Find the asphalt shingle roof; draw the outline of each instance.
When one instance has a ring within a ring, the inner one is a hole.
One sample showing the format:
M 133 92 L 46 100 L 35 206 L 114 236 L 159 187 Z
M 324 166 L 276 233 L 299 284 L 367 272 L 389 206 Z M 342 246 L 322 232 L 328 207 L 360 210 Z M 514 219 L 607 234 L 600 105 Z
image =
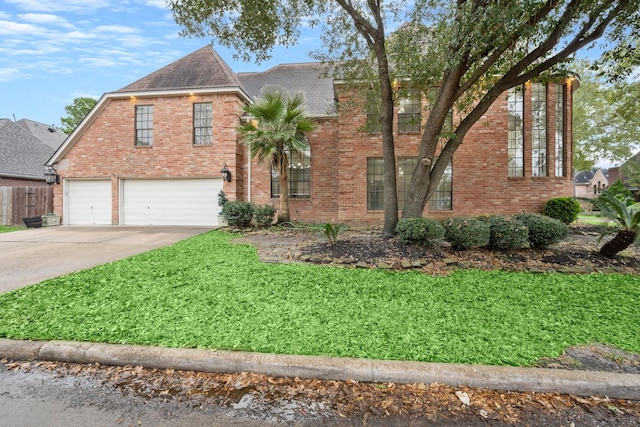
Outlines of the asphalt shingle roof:
M 27 119 L 22 119 L 15 122 L 21 127 L 29 132 L 39 140 L 55 150 L 63 143 L 67 136 L 64 132 L 52 125 L 48 125 Z
M 44 165 L 54 152 L 54 148 L 42 142 L 37 138 L 28 130 L 8 119 L 0 119 L 0 175 L 22 178 L 44 180 L 44 175 L 45 169 Z
M 241 87 L 238 77 L 210 46 L 206 46 L 124 87 L 116 92 L 130 92 L 183 89 L 214 88 Z
M 242 73 L 237 74 L 246 92 L 254 99 L 259 96 L 263 88 L 268 87 L 282 88 L 291 93 L 302 93 L 308 110 L 308 114 L 312 116 L 336 115 L 334 99 L 333 79 L 322 75 L 324 71 L 320 63 L 300 63 L 298 64 L 286 64 L 278 65 L 264 72 Z

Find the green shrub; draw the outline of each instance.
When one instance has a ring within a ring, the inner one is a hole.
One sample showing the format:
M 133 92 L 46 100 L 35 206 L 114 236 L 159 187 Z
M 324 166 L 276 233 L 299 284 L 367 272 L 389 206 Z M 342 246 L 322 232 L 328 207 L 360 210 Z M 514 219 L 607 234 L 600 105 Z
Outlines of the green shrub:
M 606 193 L 611 196 L 614 197 L 622 198 L 622 200 L 626 200 L 628 205 L 634 204 L 635 202 L 633 195 L 629 189 L 625 187 L 623 183 L 619 179 L 617 181 L 605 189 L 603 193 Z M 606 201 L 603 203 L 607 203 Z
M 272 225 L 275 216 L 276 210 L 274 206 L 267 204 L 263 205 L 258 205 L 253 207 L 253 220 L 258 226 L 265 227 Z
M 489 223 L 477 219 L 467 218 L 451 218 L 443 221 L 443 225 L 445 230 L 445 240 L 449 242 L 454 249 L 461 250 L 477 247 L 487 246 L 490 241 L 490 227 Z
M 570 224 L 576 220 L 581 209 L 578 201 L 571 197 L 559 197 L 557 198 L 553 198 L 547 201 L 544 208 L 543 213 L 546 216 L 557 219 L 566 224 Z
M 521 222 L 513 218 L 497 215 L 493 215 L 484 219 L 490 225 L 490 241 L 489 246 L 494 249 L 505 250 L 511 250 L 521 248 L 527 244 L 529 236 L 528 228 Z
M 225 194 L 221 189 L 217 196 L 218 200 L 218 205 L 222 208 L 228 201 L 228 200 Z
M 444 227 L 437 221 L 427 218 L 405 218 L 399 221 L 395 229 L 398 239 L 405 243 L 414 243 L 426 246 L 433 246 L 436 242 L 444 237 Z
M 222 207 L 221 215 L 225 218 L 227 222 L 230 226 L 243 227 L 250 227 L 252 218 L 254 205 L 250 202 L 240 201 L 227 201 Z
M 532 248 L 546 248 L 566 238 L 569 234 L 569 230 L 568 226 L 559 220 L 538 214 L 528 213 L 521 213 L 512 216 L 517 220 L 525 224 L 528 229 L 529 237 L 529 243 Z

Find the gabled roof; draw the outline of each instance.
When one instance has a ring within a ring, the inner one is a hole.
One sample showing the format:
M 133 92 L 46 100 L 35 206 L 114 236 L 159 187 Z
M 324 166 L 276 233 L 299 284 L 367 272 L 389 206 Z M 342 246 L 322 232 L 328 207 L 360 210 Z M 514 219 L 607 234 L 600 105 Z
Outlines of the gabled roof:
M 186 89 L 217 88 L 229 88 L 242 86 L 237 76 L 210 46 L 206 46 L 152 73 L 115 92 L 136 92 L 159 91 Z
M 264 72 L 238 73 L 239 78 L 246 92 L 254 99 L 259 96 L 263 88 L 270 87 L 285 89 L 289 93 L 302 92 L 308 115 L 315 117 L 336 116 L 336 111 L 334 99 L 333 79 L 327 76 L 321 63 L 299 63 L 297 64 L 286 64 L 278 65 Z
M 54 148 L 36 138 L 31 132 L 20 125 L 8 119 L 0 119 L 0 175 L 8 177 L 40 180 L 44 181 L 45 163 L 54 152 Z
M 598 168 L 599 169 L 594 169 L 587 171 L 583 171 L 576 173 L 574 180 L 574 184 L 580 185 L 591 184 L 593 180 L 599 176 L 603 179 L 608 180 L 608 169 L 604 169 Z

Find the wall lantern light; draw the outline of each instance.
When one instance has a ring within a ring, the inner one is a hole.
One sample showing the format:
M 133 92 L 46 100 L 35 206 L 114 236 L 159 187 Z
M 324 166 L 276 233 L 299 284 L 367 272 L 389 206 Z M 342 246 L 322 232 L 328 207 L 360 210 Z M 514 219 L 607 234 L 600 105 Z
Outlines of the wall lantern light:
M 60 175 L 58 175 L 53 167 L 49 167 L 45 173 L 44 174 L 46 183 L 49 185 L 58 184 L 60 184 Z
M 232 176 L 230 171 L 228 168 L 226 163 L 224 163 L 223 167 L 220 171 L 220 172 L 222 175 L 223 181 L 230 182 L 231 182 Z

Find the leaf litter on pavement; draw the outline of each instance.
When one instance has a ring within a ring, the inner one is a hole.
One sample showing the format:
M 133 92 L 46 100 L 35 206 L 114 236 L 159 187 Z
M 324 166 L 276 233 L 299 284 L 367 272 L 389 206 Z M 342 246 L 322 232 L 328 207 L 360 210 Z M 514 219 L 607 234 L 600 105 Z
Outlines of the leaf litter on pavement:
M 74 376 L 94 381 L 104 386 L 121 390 L 123 394 L 162 401 L 172 401 L 187 405 L 195 410 L 218 406 L 242 409 L 252 406 L 256 409 L 287 405 L 290 410 L 306 416 L 313 412 L 338 419 L 358 419 L 358 424 L 367 425 L 368 421 L 386 419 L 422 420 L 411 425 L 437 425 L 473 420 L 473 425 L 548 425 L 568 426 L 601 425 L 640 426 L 640 402 L 636 401 L 610 399 L 606 397 L 563 395 L 554 393 L 513 392 L 463 387 L 454 387 L 438 383 L 422 384 L 367 383 L 352 380 L 340 381 L 267 376 L 253 373 L 222 374 L 168 369 L 149 369 L 138 366 L 110 366 L 55 362 L 14 362 L 0 359 L 7 369 L 25 372 L 36 370 L 58 377 Z

